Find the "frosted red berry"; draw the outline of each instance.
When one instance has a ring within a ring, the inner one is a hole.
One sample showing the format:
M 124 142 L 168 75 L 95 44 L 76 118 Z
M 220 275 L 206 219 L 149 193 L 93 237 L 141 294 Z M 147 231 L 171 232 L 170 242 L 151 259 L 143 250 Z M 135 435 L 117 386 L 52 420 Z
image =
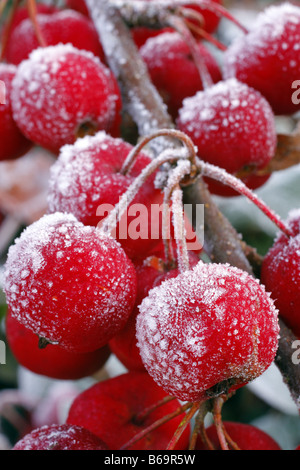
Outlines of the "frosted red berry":
M 96 57 L 89 51 L 80 50 L 69 44 L 61 44 L 36 49 L 31 53 L 29 58 L 20 64 L 13 82 L 12 99 L 13 116 L 21 130 L 27 137 L 39 145 L 57 153 L 62 145 L 74 143 L 77 137 L 100 130 L 105 130 L 109 133 L 116 130 L 120 121 L 121 98 L 118 86 L 112 72 Z
M 110 348 L 106 345 L 99 349 L 88 353 L 74 353 L 54 344 L 50 344 L 45 348 L 39 348 L 39 338 L 33 331 L 26 327 L 13 317 L 9 310 L 6 317 L 6 338 L 11 352 L 20 365 L 25 368 L 36 374 L 60 380 L 77 380 L 91 375 L 97 372 L 104 366 L 110 355 Z
M 185 99 L 177 120 L 177 125 L 179 129 L 187 134 L 193 141 L 198 150 L 199 157 L 205 161 L 218 166 L 233 174 L 240 172 L 247 169 L 251 172 L 266 167 L 275 154 L 277 140 L 275 118 L 269 103 L 259 92 L 234 78 L 222 81 L 203 91 L 198 92 L 195 96 Z M 265 182 L 264 176 L 261 181 Z M 256 183 L 260 184 L 258 179 Z
M 63 10 L 49 13 L 38 13 L 36 18 L 44 40 L 47 46 L 59 44 L 60 43 L 65 44 L 69 43 L 79 49 L 90 51 L 104 62 L 104 55 L 102 47 L 99 41 L 98 34 L 91 20 L 80 13 L 73 10 Z M 27 59 L 31 52 L 39 47 L 40 45 L 36 35 L 34 27 L 30 18 L 25 18 L 12 30 L 6 49 L 6 57 L 7 61 L 17 65 L 23 60 Z
M 57 160 L 50 170 L 48 197 L 48 207 L 50 212 L 70 212 L 86 225 L 96 226 L 101 223 L 140 173 L 152 161 L 147 153 L 139 154 L 130 172 L 124 175 L 121 171 L 126 158 L 132 149 L 132 145 L 119 138 L 114 138 L 102 131 L 93 136 L 88 136 L 79 140 L 73 145 L 67 145 L 62 148 Z M 152 214 L 151 209 L 153 205 L 162 203 L 162 192 L 154 187 L 154 175 L 147 179 L 131 203 L 128 198 L 129 209 L 117 225 L 114 234 L 128 255 L 133 258 L 139 255 L 143 255 L 157 244 L 159 234 L 151 236 L 156 220 L 151 220 Z M 138 216 L 141 225 L 136 234 L 134 228 Z M 139 213 L 135 214 L 134 204 L 138 204 L 143 210 Z
M 189 47 L 182 37 L 177 32 L 167 32 L 147 40 L 140 50 L 141 55 L 147 66 L 152 81 L 160 93 L 168 107 L 169 112 L 175 119 L 185 97 L 194 96 L 196 92 L 203 90 L 203 84 L 199 72 L 192 55 Z M 197 47 L 199 54 L 202 58 L 214 83 L 222 79 L 220 69 L 215 59 L 208 49 L 199 41 Z
M 17 158 L 25 154 L 34 144 L 24 136 L 18 127 L 13 117 L 11 103 L 11 98 L 12 82 L 15 76 L 17 69 L 13 64 L 0 63 L 0 80 L 4 83 L 5 87 L 1 88 L 0 94 L 3 99 L 4 103 L 0 103 L 0 138 L 1 142 L 0 153 L 0 160 L 7 160 Z
M 288 215 L 287 224 L 293 232 L 293 236 L 288 238 L 285 234 L 279 233 L 275 239 L 273 245 L 266 254 L 263 260 L 261 272 L 261 280 L 271 294 L 279 311 L 280 316 L 293 331 L 296 336 L 300 337 L 300 313 L 299 315 L 300 302 L 300 214 L 299 210 L 294 210 Z
M 151 290 L 140 306 L 140 312 L 137 318 L 137 335 L 138 345 L 145 368 L 157 383 L 168 393 L 182 400 L 197 401 L 203 399 L 209 390 L 221 383 L 233 384 L 239 387 L 263 373 L 271 364 L 277 351 L 278 335 L 278 313 L 271 298 L 257 280 L 241 270 L 226 265 L 206 264 L 200 261 L 196 267 L 181 274 L 175 278 L 168 280 Z
M 300 7 L 291 3 L 285 2 L 281 4 L 270 6 L 260 13 L 249 33 L 235 40 L 224 55 L 224 77 L 234 77 L 261 92 L 270 103 L 275 114 L 292 114 L 300 110 L 300 104 L 293 101 L 292 96 L 294 91 L 292 87 L 293 82 L 299 79 L 300 57 L 299 49 L 300 33 Z
M 131 371 L 100 382 L 85 390 L 75 398 L 70 408 L 67 423 L 84 427 L 105 441 L 110 449 L 118 450 L 137 434 L 154 422 L 170 413 L 176 411 L 180 405 L 178 401 L 174 400 L 159 407 L 142 417 L 141 414 L 149 407 L 154 405 L 166 397 L 166 393 L 158 386 L 146 372 Z M 184 415 L 181 414 L 152 431 L 129 448 L 129 450 L 165 450 Z M 183 450 L 187 448 L 189 440 L 190 426 L 188 426 L 177 444 L 176 450 Z
M 32 431 L 16 443 L 12 450 L 15 451 L 50 450 L 58 451 L 65 450 L 108 450 L 107 445 L 96 436 L 82 427 L 63 424 L 55 425 L 43 426 Z
M 5 286 L 6 297 L 12 316 L 40 337 L 74 352 L 89 352 L 104 346 L 125 324 L 133 308 L 136 294 L 136 275 L 134 267 L 122 248 L 114 239 L 92 227 L 82 225 L 74 216 L 69 214 L 55 213 L 43 217 L 26 228 L 18 239 L 10 247 L 6 263 Z
M 249 424 L 227 421 L 223 422 L 226 431 L 229 435 L 233 442 L 237 445 L 240 450 L 263 450 L 267 451 L 276 450 L 281 450 L 281 448 L 277 442 L 268 434 L 255 426 Z M 217 434 L 216 428 L 214 425 L 210 425 L 206 430 L 207 437 L 213 445 L 215 450 L 221 450 L 221 448 Z M 206 446 L 199 435 L 196 445 L 196 450 L 208 450 Z

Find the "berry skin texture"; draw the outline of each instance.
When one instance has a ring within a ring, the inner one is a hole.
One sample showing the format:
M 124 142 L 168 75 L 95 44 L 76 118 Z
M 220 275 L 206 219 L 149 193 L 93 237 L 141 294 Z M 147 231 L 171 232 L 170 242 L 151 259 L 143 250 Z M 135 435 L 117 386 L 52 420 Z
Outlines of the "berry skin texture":
M 12 82 L 15 76 L 17 69 L 13 64 L 0 63 L 0 80 L 4 82 L 6 90 L 5 91 L 5 104 L 0 104 L 0 138 L 1 142 L 0 151 L 0 161 L 14 159 L 23 155 L 34 145 L 22 134 L 15 121 L 12 114 L 11 99 Z
M 147 40 L 140 50 L 141 55 L 148 68 L 152 81 L 160 93 L 168 107 L 169 112 L 175 120 L 184 98 L 192 96 L 197 92 L 203 89 L 202 81 L 199 72 L 191 55 L 189 47 L 177 32 L 168 32 Z M 212 79 L 215 83 L 221 80 L 221 73 L 218 64 L 212 55 L 202 43 L 198 42 L 198 50 L 205 64 Z
M 295 210 L 290 212 L 289 216 L 287 220 L 287 225 L 292 229 L 294 236 L 289 238 L 281 233 L 276 237 L 272 246 L 264 258 L 261 271 L 261 281 L 266 287 L 271 294 L 282 318 L 285 322 L 298 338 L 300 338 L 300 317 L 299 313 L 300 303 L 300 288 L 299 284 L 300 274 L 300 210 Z
M 99 41 L 97 32 L 91 20 L 79 13 L 72 10 L 63 10 L 56 12 L 47 14 L 39 13 L 36 18 L 47 46 L 59 44 L 60 43 L 64 44 L 71 43 L 75 48 L 86 50 L 91 52 L 96 56 L 100 57 L 101 61 L 104 62 L 104 55 L 102 47 Z M 31 52 L 39 47 L 39 43 L 32 22 L 30 18 L 26 18 L 13 29 L 6 50 L 6 58 L 8 62 L 17 65 L 23 60 L 27 59 Z
M 27 137 L 37 144 L 55 153 L 65 144 L 74 143 L 77 137 L 81 137 L 88 133 L 94 133 L 98 130 L 105 130 L 109 133 L 118 132 L 120 120 L 121 98 L 117 83 L 111 71 L 96 57 L 89 51 L 80 50 L 69 44 L 60 44 L 36 49 L 30 54 L 29 58 L 20 64 L 13 82 L 12 97 L 13 116 L 21 130 Z
M 35 429 L 30 433 L 25 436 L 19 441 L 15 445 L 12 450 L 16 451 L 43 450 L 108 450 L 107 445 L 96 436 L 87 430 L 78 426 L 72 426 L 64 424 L 57 425 L 44 426 Z
M 108 215 L 104 207 L 110 208 L 119 202 L 120 198 L 140 173 L 151 161 L 150 157 L 144 153 L 139 154 L 131 171 L 127 175 L 122 174 L 121 170 L 125 160 L 132 148 L 130 144 L 119 138 L 113 138 L 101 130 L 96 135 L 78 139 L 74 145 L 67 145 L 62 148 L 57 160 L 52 167 L 50 172 L 48 196 L 48 212 L 70 212 L 85 225 L 97 226 Z M 158 243 L 158 239 L 151 237 L 150 228 L 153 228 L 151 218 L 151 204 L 162 204 L 163 197 L 161 191 L 154 187 L 155 174 L 147 179 L 129 206 L 129 210 L 118 224 L 115 235 L 129 257 L 133 257 L 140 253 L 143 255 Z M 129 215 L 133 204 L 142 204 L 148 210 L 144 217 L 140 216 L 148 230 L 147 236 L 134 239 L 131 235 L 131 227 L 138 215 Z
M 6 319 L 6 336 L 9 347 L 19 364 L 36 374 L 60 380 L 77 380 L 92 375 L 102 368 L 110 356 L 110 350 L 107 345 L 95 351 L 81 354 L 68 351 L 58 345 L 50 344 L 45 348 L 41 349 L 38 346 L 38 336 L 19 322 L 8 312 Z
M 196 267 L 162 283 L 150 291 L 140 306 L 140 312 L 137 318 L 137 342 L 145 368 L 152 377 L 167 393 L 182 400 L 195 401 L 203 400 L 210 389 L 225 381 L 237 388 L 259 376 L 269 367 L 275 356 L 278 345 L 278 313 L 269 295 L 258 281 L 239 269 L 227 265 L 207 264 L 200 261 Z
M 300 105 L 292 102 L 292 83 L 299 79 L 300 57 L 299 49 L 300 33 L 300 7 L 287 2 L 266 8 L 258 17 L 249 33 L 233 42 L 224 54 L 224 78 L 234 77 L 254 88 L 261 92 L 270 103 L 276 115 L 292 114 L 300 110 Z
M 114 239 L 92 227 L 86 227 L 70 214 L 55 213 L 46 215 L 26 228 L 9 250 L 6 263 L 5 288 L 7 303 L 13 317 L 39 336 L 72 352 L 84 353 L 94 351 L 105 345 L 125 324 L 134 306 L 136 295 L 136 275 L 134 267 L 122 248 Z
M 224 421 L 223 423 L 227 432 L 231 438 L 238 446 L 240 450 L 282 450 L 275 440 L 263 431 L 251 425 L 242 423 Z M 206 430 L 207 436 L 213 444 L 215 450 L 221 450 L 215 426 L 211 425 Z M 199 435 L 196 445 L 196 450 L 207 450 Z
M 248 168 L 261 169 L 265 167 L 275 154 L 277 139 L 274 115 L 270 106 L 260 93 L 244 84 L 233 78 L 216 84 L 204 91 L 198 92 L 195 96 L 185 99 L 177 120 L 177 127 L 191 138 L 198 149 L 198 154 L 203 160 L 220 167 L 233 174 Z
M 157 420 L 174 411 L 180 406 L 178 401 L 174 400 L 159 407 L 143 419 L 139 419 L 138 415 L 167 396 L 165 392 L 155 384 L 149 375 L 145 372 L 130 371 L 130 372 L 102 381 L 85 390 L 75 398 L 70 408 L 67 423 L 84 427 L 102 439 L 111 450 L 118 450 L 135 435 Z M 167 422 L 131 446 L 129 450 L 165 450 L 183 416 L 181 415 Z M 184 450 L 188 447 L 190 427 L 188 426 L 178 442 L 175 450 Z

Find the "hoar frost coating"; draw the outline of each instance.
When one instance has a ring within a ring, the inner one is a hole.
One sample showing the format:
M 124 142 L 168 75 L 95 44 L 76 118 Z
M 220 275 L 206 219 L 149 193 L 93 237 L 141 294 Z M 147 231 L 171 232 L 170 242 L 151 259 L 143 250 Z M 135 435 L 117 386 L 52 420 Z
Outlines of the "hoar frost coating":
M 200 261 L 194 269 L 181 274 L 176 278 L 165 281 L 160 286 L 153 289 L 140 305 L 140 312 L 137 317 L 137 340 L 143 362 L 147 370 L 154 380 L 170 394 L 182 400 L 196 401 L 201 399 L 206 391 L 220 382 L 233 378 L 237 385 L 247 383 L 263 373 L 271 364 L 277 351 L 279 330 L 278 321 L 278 313 L 269 295 L 261 284 L 245 272 L 228 265 L 206 264 Z
M 117 241 L 92 227 L 82 225 L 73 215 L 60 213 L 46 215 L 28 227 L 9 249 L 6 265 L 5 280 L 5 291 L 9 308 L 13 317 L 40 336 L 73 352 L 89 352 L 103 346 L 120 329 L 124 326 L 134 306 L 136 294 L 136 275 L 134 267 Z
M 56 153 L 62 145 L 74 143 L 77 133 L 82 125 L 92 125 L 96 129 L 115 130 L 114 126 L 120 110 L 120 94 L 114 77 L 110 70 L 91 52 L 77 49 L 70 44 L 59 44 L 43 48 L 38 48 L 31 52 L 28 59 L 21 62 L 12 84 L 12 106 L 14 118 L 24 135 L 36 143 Z

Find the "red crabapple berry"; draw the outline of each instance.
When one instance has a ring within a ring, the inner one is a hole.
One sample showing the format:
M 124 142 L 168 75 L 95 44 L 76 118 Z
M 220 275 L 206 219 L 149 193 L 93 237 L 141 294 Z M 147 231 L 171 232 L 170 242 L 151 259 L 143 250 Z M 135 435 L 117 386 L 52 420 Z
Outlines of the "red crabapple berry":
M 300 7 L 289 2 L 285 2 L 279 5 L 270 6 L 261 12 L 249 33 L 234 41 L 224 54 L 224 77 L 234 77 L 261 92 L 269 102 L 275 114 L 292 114 L 300 110 L 300 105 L 293 102 L 292 97 L 293 92 L 292 85 L 294 81 L 299 79 L 300 57 L 299 49 L 300 33 Z
M 121 96 L 115 79 L 111 71 L 96 57 L 89 51 L 80 50 L 69 44 L 60 44 L 53 46 L 43 47 L 33 50 L 28 59 L 20 64 L 13 82 L 12 99 L 13 116 L 22 132 L 30 139 L 39 145 L 57 153 L 62 145 L 74 143 L 77 137 L 100 130 L 105 130 L 109 133 L 117 128 L 120 121 Z
M 26 327 L 12 316 L 9 310 L 6 317 L 6 336 L 8 344 L 13 355 L 20 365 L 36 374 L 60 380 L 77 380 L 91 375 L 97 372 L 104 366 L 110 355 L 110 348 L 106 345 L 94 351 L 87 353 L 74 353 L 54 344 L 50 344 L 45 348 L 40 349 L 38 343 L 39 341 L 38 336 L 30 329 Z
M 81 392 L 74 400 L 70 408 L 67 423 L 71 425 L 81 426 L 89 430 L 107 443 L 110 449 L 119 450 L 133 437 L 161 418 L 178 409 L 180 405 L 176 399 L 155 408 L 149 413 L 145 413 L 145 411 L 167 397 L 166 393 L 152 379 L 146 372 L 131 371 L 102 381 Z M 130 450 L 165 450 L 182 419 L 185 414 L 181 413 L 149 433 L 130 447 Z M 185 450 L 188 446 L 190 429 L 188 426 L 174 450 Z
M 15 121 L 12 114 L 11 99 L 12 82 L 15 76 L 17 69 L 13 64 L 0 63 L 0 79 L 5 85 L 5 103 L 0 104 L 0 139 L 1 143 L 0 152 L 0 160 L 7 160 L 17 158 L 23 155 L 34 145 L 22 134 Z
M 258 428 L 252 425 L 243 423 L 224 421 L 223 424 L 228 435 L 235 445 L 237 445 L 240 450 L 282 450 L 275 440 L 265 432 Z M 221 449 L 215 425 L 211 425 L 206 430 L 207 437 L 213 446 L 215 450 L 221 450 Z M 199 435 L 197 441 L 195 449 L 198 450 L 209 450 Z
M 54 213 L 46 215 L 26 228 L 9 250 L 6 263 L 5 288 L 7 303 L 13 317 L 40 337 L 73 352 L 81 353 L 94 351 L 105 345 L 125 324 L 134 306 L 136 294 L 136 277 L 135 268 L 117 241 L 93 227 L 84 226 L 71 214 Z
M 156 382 L 168 393 L 182 400 L 200 401 L 221 385 L 226 389 L 238 388 L 262 374 L 271 365 L 277 350 L 279 329 L 278 324 L 278 313 L 269 295 L 257 280 L 241 270 L 228 265 L 206 264 L 200 261 L 193 269 L 184 272 L 173 279 L 168 280 L 151 290 L 140 306 L 140 312 L 137 317 L 137 339 L 142 359 L 146 369 Z
M 107 446 L 103 441 L 86 429 L 81 427 L 64 424 L 55 424 L 51 425 L 46 425 L 39 428 L 35 429 L 25 436 L 15 444 L 12 450 L 14 451 L 47 450 L 97 450 L 108 450 Z
M 199 157 L 203 160 L 225 169 L 229 173 L 235 174 L 246 169 L 253 170 L 256 185 L 266 182 L 264 177 L 258 180 L 254 172 L 267 166 L 275 153 L 277 141 L 275 119 L 271 107 L 263 96 L 255 90 L 233 78 L 225 81 L 220 82 L 193 96 L 185 99 L 177 120 L 177 128 L 187 134 L 193 141 L 198 150 Z M 213 187 L 216 193 L 218 191 L 217 187 Z M 248 183 L 252 182 L 248 178 Z
M 169 112 L 175 119 L 185 97 L 194 96 L 196 92 L 203 90 L 203 86 L 199 71 L 191 54 L 189 46 L 184 40 L 178 32 L 167 32 L 147 40 L 140 50 L 141 55 L 148 68 L 152 81 L 160 93 L 168 107 Z M 218 82 L 221 78 L 221 73 L 218 65 L 215 59 L 206 47 L 199 41 L 197 45 L 198 52 L 203 59 L 213 82 Z
M 266 287 L 271 294 L 279 311 L 279 314 L 285 322 L 293 331 L 296 336 L 300 338 L 300 317 L 299 313 L 300 303 L 300 288 L 299 284 L 300 274 L 300 210 L 293 210 L 289 215 L 287 222 L 294 236 L 288 237 L 284 233 L 279 233 L 275 240 L 273 245 L 269 250 L 263 260 L 261 272 L 261 281 Z
M 99 41 L 97 32 L 91 20 L 85 16 L 73 10 L 63 10 L 46 14 L 38 13 L 36 19 L 39 25 L 43 38 L 48 46 L 55 45 L 60 43 L 64 44 L 71 43 L 74 47 L 92 52 L 95 56 L 99 56 L 104 63 L 104 55 L 102 47 Z M 31 52 L 39 47 L 39 42 L 36 35 L 34 27 L 30 18 L 26 18 L 13 29 L 10 35 L 10 38 L 6 47 L 6 58 L 8 62 L 18 65 L 21 61 L 27 59 Z
M 114 138 L 103 131 L 99 131 L 96 135 L 79 139 L 72 145 L 66 145 L 62 147 L 57 160 L 50 170 L 48 197 L 48 212 L 68 212 L 74 214 L 76 218 L 86 225 L 97 226 L 106 216 L 110 205 L 110 211 L 140 173 L 151 161 L 149 155 L 142 152 L 138 155 L 130 172 L 126 174 L 122 174 L 122 168 L 127 156 L 132 149 L 132 145 L 119 138 Z M 132 257 L 143 255 L 158 243 L 158 238 L 151 237 L 150 228 L 153 228 L 151 218 L 151 205 L 162 203 L 162 192 L 154 187 L 154 175 L 147 179 L 131 204 L 142 204 L 147 210 L 144 222 L 148 233 L 135 240 L 131 235 L 130 223 L 134 223 L 135 216 L 132 212 L 133 207 L 130 203 L 125 216 L 121 218 L 116 230 L 116 237 L 128 255 Z

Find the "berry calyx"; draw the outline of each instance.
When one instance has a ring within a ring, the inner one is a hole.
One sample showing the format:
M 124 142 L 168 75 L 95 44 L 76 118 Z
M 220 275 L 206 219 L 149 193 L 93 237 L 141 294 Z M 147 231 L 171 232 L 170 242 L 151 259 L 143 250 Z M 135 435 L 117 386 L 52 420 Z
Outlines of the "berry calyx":
M 227 389 L 241 386 L 262 374 L 271 364 L 276 354 L 278 343 L 278 313 L 270 296 L 266 293 L 263 285 L 243 271 L 226 265 L 206 264 L 200 261 L 193 269 L 184 272 L 175 278 L 168 280 L 151 290 L 140 306 L 140 312 L 137 318 L 137 340 L 143 362 L 147 371 L 160 386 L 169 394 L 183 400 L 194 401 L 201 401 L 213 391 L 214 387 L 220 387 L 220 382 Z
M 98 130 L 105 130 L 109 133 L 119 132 L 121 99 L 117 83 L 111 71 L 96 57 L 89 51 L 80 50 L 69 44 L 60 44 L 53 46 L 43 47 L 33 50 L 28 59 L 19 64 L 13 84 L 12 101 L 13 116 L 22 132 L 35 143 L 55 153 L 64 145 L 74 143 L 78 137 L 94 133 Z
M 292 87 L 293 82 L 299 79 L 300 56 L 299 47 L 300 7 L 291 3 L 285 2 L 281 4 L 270 6 L 258 15 L 254 25 L 249 33 L 234 41 L 224 54 L 224 74 L 225 78 L 234 77 L 259 91 L 268 101 L 277 115 L 295 114 L 300 108 L 299 104 L 293 102 L 292 97 L 293 92 Z
M 147 66 L 152 80 L 168 107 L 169 112 L 175 120 L 184 98 L 192 96 L 197 92 L 204 88 L 199 71 L 192 57 L 189 46 L 177 32 L 166 32 L 147 40 L 140 50 L 141 55 Z M 221 80 L 221 73 L 218 65 L 215 59 L 206 47 L 199 41 L 197 45 L 198 52 L 205 64 L 212 79 L 215 83 Z M 184 70 L 184 75 L 181 71 Z
M 13 317 L 45 341 L 59 345 L 73 352 L 85 353 L 97 350 L 106 344 L 125 324 L 134 306 L 136 294 L 136 275 L 134 267 L 122 248 L 113 238 L 92 227 L 83 225 L 71 214 L 56 213 L 46 215 L 26 228 L 9 250 L 6 263 L 5 288 L 7 303 Z
M 239 450 L 282 450 L 275 440 L 265 432 L 255 426 L 248 424 L 228 421 L 224 421 L 223 423 L 226 434 L 234 445 L 229 445 L 230 449 L 238 447 Z M 205 429 L 205 434 L 209 441 L 209 444 L 213 446 L 213 450 L 221 450 L 221 448 L 215 425 L 212 425 Z M 195 449 L 198 450 L 212 450 L 212 448 L 207 446 L 207 442 L 203 441 L 199 435 Z
M 35 429 L 30 433 L 26 435 L 16 443 L 12 450 L 14 451 L 35 450 L 97 450 L 108 450 L 107 445 L 103 441 L 86 429 L 81 427 L 64 424 L 48 425 Z
M 266 100 L 260 93 L 235 79 L 222 81 L 191 97 L 185 99 L 178 115 L 177 124 L 178 129 L 185 133 L 191 138 L 198 150 L 199 158 L 205 161 L 225 169 L 229 173 L 235 174 L 247 168 L 252 168 L 255 177 L 255 170 L 265 168 L 275 154 L 277 139 L 274 115 L 270 106 Z M 265 177 L 261 180 L 255 180 L 258 184 L 266 181 Z M 213 185 L 213 190 L 217 193 L 217 189 Z
M 280 232 L 275 239 L 273 244 L 263 259 L 261 270 L 261 281 L 266 287 L 271 294 L 282 318 L 285 322 L 293 331 L 296 336 L 300 338 L 300 320 L 299 316 L 300 298 L 300 291 L 299 287 L 300 271 L 300 214 L 299 210 L 294 210 L 290 212 L 286 223 L 293 234 L 289 237 Z
M 38 13 L 36 18 L 44 40 L 47 46 L 59 44 L 60 43 L 65 44 L 70 43 L 76 48 L 89 51 L 100 58 L 103 63 L 105 59 L 103 51 L 95 27 L 89 18 L 73 10 L 62 10 L 57 12 L 47 13 Z M 30 18 L 24 18 L 12 31 L 6 47 L 6 58 L 9 63 L 18 65 L 23 60 L 27 59 L 32 51 L 40 46 L 34 27 Z
M 110 449 L 119 450 L 132 438 L 150 426 L 157 421 L 180 408 L 179 402 L 175 399 L 155 408 L 155 403 L 159 403 L 168 398 L 165 392 L 152 379 L 146 372 L 131 371 L 98 383 L 80 393 L 73 402 L 70 408 L 67 423 L 84 427 L 105 441 Z M 181 413 L 149 433 L 130 447 L 130 450 L 161 450 L 165 449 L 185 414 Z M 187 427 L 175 450 L 183 450 L 187 448 L 190 428 Z M 144 411 L 148 409 L 152 409 L 151 413 Z
M 0 138 L 1 142 L 0 153 L 0 161 L 14 159 L 24 155 L 32 147 L 33 143 L 22 134 L 13 117 L 11 101 L 12 83 L 18 68 L 11 64 L 1 63 L 0 66 L 0 80 L 5 84 L 5 94 L 4 92 L 5 103 L 0 103 Z M 1 88 L 1 96 L 3 90 Z
M 8 344 L 13 355 L 20 365 L 36 374 L 60 380 L 76 380 L 90 376 L 99 371 L 104 365 L 110 356 L 111 352 L 108 346 L 106 345 L 99 349 L 88 353 L 74 353 L 63 348 L 55 344 L 49 344 L 44 348 L 39 348 L 39 338 L 33 331 L 26 327 L 13 317 L 9 310 L 6 317 L 6 336 Z

